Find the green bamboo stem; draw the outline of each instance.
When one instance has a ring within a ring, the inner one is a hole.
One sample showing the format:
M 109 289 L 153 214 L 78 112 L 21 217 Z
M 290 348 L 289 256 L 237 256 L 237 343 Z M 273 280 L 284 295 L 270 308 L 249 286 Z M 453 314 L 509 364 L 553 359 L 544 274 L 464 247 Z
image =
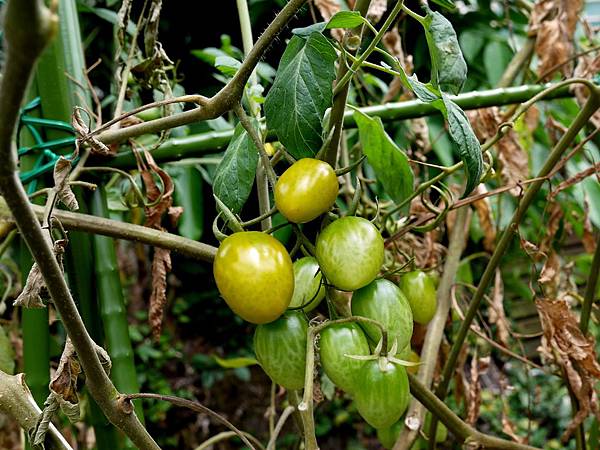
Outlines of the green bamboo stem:
M 154 159 L 160 163 L 198 156 L 217 151 L 226 147 L 233 135 L 233 130 L 205 133 L 178 138 L 172 138 L 168 140 L 153 152 Z M 465 110 L 476 109 L 486 107 L 521 103 L 530 99 L 553 84 L 541 84 L 470 92 L 449 97 Z M 360 108 L 360 111 L 372 117 L 380 117 L 384 122 L 397 121 L 426 116 L 440 113 L 432 105 L 416 100 L 402 102 L 398 102 Z M 109 165 L 113 167 L 132 168 L 136 167 L 135 157 L 131 151 L 120 152 L 116 157 L 99 161 L 97 165 Z M 344 112 L 343 121 L 343 127 L 348 129 L 357 127 L 353 116 L 354 110 L 349 109 Z M 545 96 L 545 100 L 568 97 L 574 95 L 565 87 Z M 277 137 L 272 133 L 267 133 L 266 137 L 267 141 L 274 141 Z
M 111 377 L 119 391 L 123 393 L 135 393 L 139 391 L 139 387 L 134 360 L 134 355 L 129 334 L 129 326 L 118 266 L 114 240 L 108 237 L 98 235 L 94 235 L 93 239 L 96 268 L 96 282 L 98 294 L 99 307 L 103 325 L 106 345 L 112 362 Z M 100 217 L 108 216 L 108 210 L 105 191 L 101 187 L 94 194 L 91 204 L 91 208 L 94 214 Z M 143 421 L 143 411 L 140 403 L 136 402 L 136 412 L 139 418 Z
M 450 381 L 454 372 L 460 351 L 481 302 L 498 266 L 527 210 L 545 181 L 545 177 L 549 174 L 581 129 L 585 126 L 589 119 L 593 115 L 600 105 L 600 89 L 596 87 L 595 89 L 590 89 L 590 97 L 569 128 L 552 150 L 544 165 L 537 176 L 538 180 L 530 184 L 525 193 L 507 228 L 503 233 L 489 262 L 483 274 L 476 292 L 473 297 L 457 335 L 454 340 L 449 357 L 443 371 L 442 379 L 436 391 L 437 396 L 443 400 L 446 395 Z

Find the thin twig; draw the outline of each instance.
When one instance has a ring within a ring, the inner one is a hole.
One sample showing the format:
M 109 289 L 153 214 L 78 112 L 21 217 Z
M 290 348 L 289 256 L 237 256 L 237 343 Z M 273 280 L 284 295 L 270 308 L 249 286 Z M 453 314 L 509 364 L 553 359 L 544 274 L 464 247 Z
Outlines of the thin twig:
M 136 399 L 149 399 L 165 401 L 180 407 L 186 408 L 196 412 L 208 415 L 229 428 L 231 431 L 235 432 L 242 441 L 253 450 L 256 450 L 245 435 L 249 433 L 244 433 L 236 427 L 224 417 L 211 409 L 203 405 L 198 402 L 189 400 L 174 396 L 164 395 L 152 393 L 137 393 L 133 394 L 125 394 L 120 397 L 120 401 L 127 402 L 132 409 L 133 405 L 129 401 Z

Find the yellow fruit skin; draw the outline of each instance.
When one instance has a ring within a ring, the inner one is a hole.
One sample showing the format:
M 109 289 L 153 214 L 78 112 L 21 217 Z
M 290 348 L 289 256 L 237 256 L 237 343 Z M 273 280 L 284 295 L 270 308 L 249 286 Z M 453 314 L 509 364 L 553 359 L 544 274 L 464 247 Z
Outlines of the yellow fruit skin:
M 218 290 L 231 309 L 246 321 L 257 324 L 267 323 L 279 318 L 287 308 L 291 300 L 294 288 L 294 276 L 291 259 L 284 246 L 275 238 L 267 234 L 254 231 L 234 233 L 221 243 L 214 260 L 213 271 Z
M 339 185 L 333 168 L 325 162 L 311 158 L 304 158 L 299 160 L 284 172 L 278 180 L 274 188 L 275 204 L 280 213 L 284 215 L 290 222 L 299 223 L 309 222 L 329 210 L 333 205 L 338 195 Z

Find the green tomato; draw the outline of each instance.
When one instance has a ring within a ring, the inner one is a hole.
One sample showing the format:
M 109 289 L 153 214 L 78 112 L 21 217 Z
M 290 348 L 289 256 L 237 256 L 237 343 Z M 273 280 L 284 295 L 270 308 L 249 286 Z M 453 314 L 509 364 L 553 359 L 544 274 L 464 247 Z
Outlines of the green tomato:
M 413 330 L 413 318 L 409 303 L 399 288 L 389 280 L 383 279 L 377 279 L 368 285 L 354 292 L 352 299 L 352 314 L 369 318 L 380 322 L 386 329 L 388 333 L 388 350 L 392 346 L 395 338 L 397 344 L 397 349 L 403 349 L 409 345 Z M 378 342 L 381 338 L 381 333 L 379 327 L 369 324 L 361 323 L 361 326 L 373 341 Z
M 363 331 L 357 323 L 345 323 L 343 324 L 335 324 L 327 326 L 320 334 L 320 359 L 322 367 L 329 378 L 340 388 L 346 392 L 352 394 L 357 383 L 358 375 L 365 361 L 355 360 L 345 355 L 358 355 L 365 356 L 370 354 L 370 348 L 366 337 Z
M 402 366 L 389 362 L 386 357 L 382 357 L 377 360 L 366 361 L 360 371 L 354 397 L 356 406 L 359 413 L 373 428 L 388 428 L 398 421 L 408 406 L 410 397 L 409 390 L 409 381 L 405 370 Z
M 297 161 L 283 173 L 276 183 L 274 190 L 275 204 L 278 210 L 290 221 L 296 223 L 304 223 L 312 220 L 331 209 L 338 195 L 339 186 L 335 172 L 331 166 L 326 162 L 311 158 L 304 158 Z
M 400 288 L 405 295 L 411 307 L 413 314 L 414 321 L 425 326 L 433 317 L 436 311 L 437 305 L 436 290 L 434 282 L 425 272 L 418 270 L 403 274 L 400 281 Z
M 443 442 L 447 439 L 448 435 L 448 431 L 445 425 L 439 421 L 438 421 L 436 429 L 435 439 L 437 443 Z M 422 428 L 423 434 L 428 437 L 428 432 L 430 428 L 431 424 L 431 413 L 427 412 L 425 417 L 424 424 Z
M 384 241 L 376 227 L 366 219 L 352 216 L 348 216 L 339 219 L 327 226 L 319 235 L 316 242 L 316 257 L 322 270 L 328 281 L 340 290 L 350 291 L 358 289 L 370 283 L 377 275 L 384 261 Z
M 256 329 L 254 337 L 254 347 L 256 356 L 263 369 L 272 380 L 286 388 L 294 390 L 301 389 L 304 385 L 307 338 L 308 323 L 304 316 L 301 312 L 287 312 L 282 317 L 275 321 L 267 324 L 259 325 Z
M 322 276 L 317 261 L 314 257 L 303 257 L 293 263 L 294 279 L 294 290 L 291 302 L 288 308 L 298 308 L 305 305 L 302 309 L 307 313 L 318 306 L 325 296 L 326 291 L 325 287 L 322 283 Z
M 386 428 L 377 428 L 377 437 L 382 446 L 387 449 L 392 449 L 403 427 L 403 421 L 398 421 L 391 426 Z
M 291 259 L 284 246 L 273 237 L 265 233 L 253 231 L 235 233 L 225 239 L 221 244 L 215 256 L 213 271 L 218 290 L 231 309 L 243 319 L 256 324 L 268 323 L 278 318 L 287 308 L 291 300 L 294 288 L 294 277 Z

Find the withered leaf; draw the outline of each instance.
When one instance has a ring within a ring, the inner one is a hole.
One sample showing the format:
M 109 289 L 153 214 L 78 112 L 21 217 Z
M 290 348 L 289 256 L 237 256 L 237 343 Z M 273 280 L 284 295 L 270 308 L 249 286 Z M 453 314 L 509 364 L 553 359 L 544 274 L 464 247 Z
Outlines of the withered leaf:
M 34 263 L 29 272 L 24 288 L 14 302 L 14 306 L 22 306 L 28 308 L 44 308 L 45 306 L 40 296 L 41 292 L 46 286 L 40 270 L 36 262 Z
M 583 0 L 541 0 L 536 2 L 530 17 L 529 28 L 529 34 L 536 37 L 535 51 L 540 61 L 538 67 L 538 74 L 548 76 L 559 70 L 566 76 L 570 76 L 571 64 L 562 64 L 568 60 L 573 51 L 573 40 L 579 13 L 583 5 Z
M 546 299 L 536 299 L 535 303 L 541 320 L 543 335 L 540 351 L 545 358 L 561 367 L 568 383 L 579 404 L 579 410 L 565 431 L 562 437 L 563 442 L 567 441 L 574 431 L 590 413 L 594 413 L 600 420 L 600 411 L 597 394 L 594 389 L 595 383 L 600 377 L 600 366 L 595 349 L 595 340 L 593 335 L 585 336 L 579 328 L 577 320 L 571 311 L 568 304 L 565 300 L 557 299 Z
M 367 14 L 368 19 L 375 24 L 379 22 L 387 10 L 387 0 L 371 0 Z
M 171 263 L 170 250 L 162 248 L 155 247 L 152 268 L 152 293 L 150 299 L 150 304 L 149 319 L 154 339 L 158 340 L 161 334 L 163 313 L 166 302 L 167 273 L 171 270 Z
M 546 261 L 543 267 L 538 281 L 540 285 L 544 286 L 545 290 L 544 292 L 548 295 L 553 296 L 557 295 L 560 278 L 560 259 L 558 255 L 555 251 L 551 251 L 548 256 Z
M 509 324 L 506 316 L 503 302 L 504 298 L 504 286 L 500 269 L 496 269 L 494 285 L 492 298 L 492 302 L 488 311 L 489 322 L 496 325 L 496 337 L 501 344 L 506 348 L 510 348 L 509 340 L 510 334 Z
M 481 229 L 484 235 L 483 244 L 484 249 L 489 252 L 493 252 L 495 247 L 496 233 L 496 229 L 492 215 L 491 207 L 489 201 L 487 197 L 472 203 L 477 213 Z M 474 193 L 475 195 L 486 194 L 487 190 L 484 183 L 479 184 Z
M 71 210 L 79 210 L 79 205 L 69 183 L 69 177 L 72 165 L 70 159 L 60 156 L 55 165 L 53 174 L 55 186 L 54 188 L 60 201 Z

